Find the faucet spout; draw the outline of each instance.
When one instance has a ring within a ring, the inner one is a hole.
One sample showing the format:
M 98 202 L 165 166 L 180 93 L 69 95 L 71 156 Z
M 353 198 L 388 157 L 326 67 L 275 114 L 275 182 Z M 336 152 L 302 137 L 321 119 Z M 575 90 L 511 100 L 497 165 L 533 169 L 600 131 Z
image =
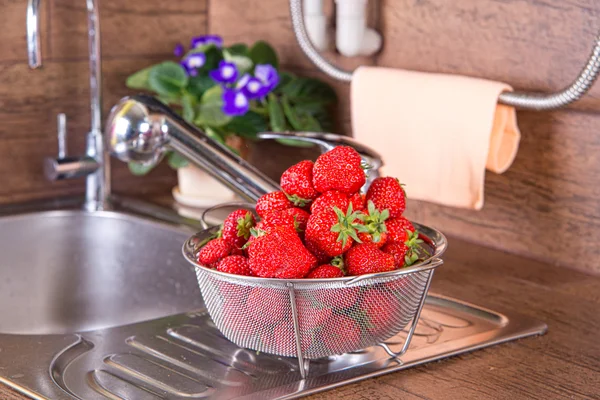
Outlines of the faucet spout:
M 41 55 L 39 29 L 39 6 L 40 0 L 28 0 L 27 13 L 26 19 L 27 35 L 28 56 L 29 66 L 32 70 L 41 67 L 42 64 Z
M 113 107 L 106 123 L 105 132 L 108 147 L 114 156 L 125 162 L 135 162 L 147 165 L 153 165 L 160 161 L 166 151 L 175 151 L 228 187 L 246 200 L 255 201 L 264 194 L 281 189 L 278 185 L 256 168 L 235 154 L 225 146 L 211 138 L 199 129 L 189 124 L 163 104 L 151 96 L 139 95 L 131 97 L 125 97 Z
M 86 176 L 86 208 L 90 211 L 107 208 L 110 191 L 110 170 L 109 155 L 104 149 L 104 140 L 102 131 L 101 94 L 101 62 L 99 14 L 97 0 L 86 0 L 88 25 L 90 97 L 90 130 L 87 136 L 86 152 L 84 157 L 66 157 L 59 155 L 58 159 L 47 160 L 46 165 L 47 176 L 51 180 L 82 176 Z M 40 44 L 39 21 L 39 10 L 40 0 L 28 0 L 26 26 L 27 24 L 27 39 L 29 66 L 33 69 L 41 67 L 42 63 Z M 64 132 L 59 132 L 59 136 L 64 136 Z M 69 173 L 64 173 L 60 171 L 69 171 Z

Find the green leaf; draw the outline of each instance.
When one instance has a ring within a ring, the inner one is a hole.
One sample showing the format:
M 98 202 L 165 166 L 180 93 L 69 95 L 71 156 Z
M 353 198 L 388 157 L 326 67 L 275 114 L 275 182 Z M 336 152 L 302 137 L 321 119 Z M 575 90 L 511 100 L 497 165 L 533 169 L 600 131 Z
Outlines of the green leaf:
M 324 132 L 330 132 L 334 130 L 334 122 L 332 116 L 332 114 L 325 109 L 319 111 L 311 114 L 319 123 L 321 127 Z M 298 104 L 295 108 L 299 108 Z
M 288 72 L 280 72 L 279 75 L 279 82 L 277 86 L 274 90 L 274 92 L 279 94 L 281 93 L 281 89 L 287 85 L 290 82 L 295 79 L 297 77 L 293 74 Z
M 204 75 L 197 75 L 189 78 L 189 82 L 186 90 L 198 98 L 201 98 L 206 91 L 214 86 L 218 85 L 210 76 Z
M 249 55 L 255 65 L 260 64 L 269 64 L 278 70 L 279 66 L 278 59 L 277 55 L 275 51 L 270 45 L 263 41 L 257 41 L 254 45 L 250 50 Z
M 133 89 L 151 90 L 149 83 L 149 76 L 152 66 L 136 72 L 128 77 L 126 81 L 126 86 Z
M 273 131 L 278 132 L 284 132 L 287 130 L 285 116 L 282 108 L 280 103 L 276 96 L 271 93 L 268 97 L 268 107 L 271 127 Z
M 176 169 L 185 167 L 189 165 L 189 163 L 187 159 L 186 159 L 178 153 L 174 152 L 172 152 L 168 155 L 167 160 L 168 164 L 171 168 Z
M 182 66 L 172 61 L 167 61 L 160 64 L 153 66 L 150 71 L 148 80 L 150 88 L 161 95 L 172 96 L 180 93 L 182 88 L 186 86 L 188 82 L 188 77 Z
M 209 127 L 205 127 L 205 132 L 209 137 L 222 144 L 225 144 L 225 141 L 223 137 L 213 129 Z
M 249 49 L 247 45 L 243 43 L 236 43 L 226 48 L 226 49 L 230 54 L 234 55 L 245 56 L 249 56 Z
M 296 111 L 291 105 L 287 96 L 281 96 L 281 103 L 283 107 L 283 110 L 288 121 L 292 127 L 296 130 L 302 130 L 303 128 L 299 116 Z
M 300 116 L 303 128 L 302 129 L 302 130 L 312 132 L 322 132 L 323 130 L 318 120 L 315 119 L 312 115 L 308 114 L 302 114 Z
M 180 99 L 179 94 L 177 95 L 160 95 L 154 96 L 165 105 L 174 105 L 172 104 L 180 105 L 181 103 L 181 97 Z
M 223 52 L 224 59 L 235 64 L 239 71 L 240 75 L 252 70 L 253 66 L 253 61 L 249 57 L 240 55 L 236 55 L 230 54 L 226 49 Z
M 233 133 L 240 136 L 251 138 L 256 138 L 256 133 L 267 131 L 268 127 L 266 119 L 252 110 L 243 115 L 235 117 L 226 125 L 222 128 L 227 132 Z
M 190 123 L 194 121 L 195 117 L 196 98 L 192 95 L 186 93 L 182 98 L 183 113 L 182 115 L 185 121 L 190 122 Z
M 147 174 L 148 172 L 154 168 L 155 164 L 145 164 L 137 162 L 128 162 L 128 167 L 130 171 L 133 175 L 140 176 Z
M 294 129 L 298 131 L 321 132 L 322 129 L 318 121 L 311 115 L 305 112 L 300 112 L 290 104 L 288 97 L 284 95 L 281 100 L 282 102 L 284 112 L 290 124 Z M 306 142 L 302 142 L 305 148 L 309 146 L 306 146 Z
M 329 104 L 337 101 L 337 96 L 333 88 L 324 82 L 314 78 L 301 77 L 292 80 L 281 88 L 281 92 L 286 95 L 295 103 L 313 102 L 319 100 L 323 102 L 323 104 Z
M 219 127 L 224 126 L 230 122 L 232 118 L 226 115 L 222 112 L 223 101 L 222 98 L 223 90 L 221 86 L 214 86 L 205 92 L 201 100 L 198 113 L 194 122 L 195 125 L 202 126 L 206 126 Z
M 206 56 L 206 60 L 205 65 L 201 68 L 201 72 L 206 73 L 213 70 L 217 68 L 220 61 L 223 60 L 223 55 L 222 50 L 212 44 L 207 47 L 206 52 L 204 52 Z

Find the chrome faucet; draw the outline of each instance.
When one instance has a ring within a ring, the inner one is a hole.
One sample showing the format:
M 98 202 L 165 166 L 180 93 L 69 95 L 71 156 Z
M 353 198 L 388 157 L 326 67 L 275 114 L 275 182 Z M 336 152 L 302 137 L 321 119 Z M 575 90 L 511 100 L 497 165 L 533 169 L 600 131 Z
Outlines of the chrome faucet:
M 101 59 L 99 14 L 96 0 L 86 0 L 88 22 L 90 93 L 91 128 L 87 136 L 86 154 L 82 157 L 67 157 L 66 152 L 66 117 L 63 113 L 58 115 L 58 158 L 45 159 L 44 168 L 47 179 L 54 180 L 86 176 L 86 197 L 85 208 L 91 211 L 108 208 L 108 198 L 110 194 L 110 171 L 109 154 L 104 151 L 104 140 L 101 126 L 102 122 L 101 101 Z M 27 15 L 27 38 L 29 65 L 32 70 L 42 66 L 39 30 L 39 6 L 40 0 L 28 0 Z
M 105 134 L 111 153 L 121 160 L 127 162 L 137 162 L 146 165 L 153 165 L 160 161 L 165 152 L 171 150 L 177 152 L 247 200 L 255 201 L 264 194 L 273 191 L 280 190 L 279 186 L 256 168 L 232 152 L 225 146 L 211 138 L 198 128 L 188 123 L 162 103 L 150 96 L 138 95 L 131 97 L 126 97 L 113 107 L 106 123 Z M 381 158 L 375 151 L 347 137 L 328 133 L 293 132 L 289 133 L 277 133 L 265 132 L 258 136 L 265 139 L 285 137 L 315 143 L 323 152 L 340 145 L 353 146 L 361 155 L 363 162 L 371 167 L 367 172 L 369 182 L 379 175 L 379 169 L 383 164 Z
M 171 150 L 177 152 L 202 169 L 248 201 L 255 201 L 264 194 L 273 191 L 279 190 L 279 186 L 255 167 L 239 157 L 225 146 L 209 137 L 202 131 L 186 122 L 161 102 L 150 96 L 144 95 L 123 98 L 111 111 L 105 126 L 105 135 L 112 154 L 124 162 L 135 162 L 147 165 L 154 165 L 161 160 L 165 152 Z

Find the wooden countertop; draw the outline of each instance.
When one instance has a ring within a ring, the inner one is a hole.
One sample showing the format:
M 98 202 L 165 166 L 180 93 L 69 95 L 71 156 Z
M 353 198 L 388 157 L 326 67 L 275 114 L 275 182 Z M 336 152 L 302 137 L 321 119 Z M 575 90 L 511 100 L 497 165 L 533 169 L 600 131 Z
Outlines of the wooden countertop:
M 316 399 L 376 400 L 393 399 L 480 399 L 521 398 L 546 400 L 564 397 L 574 399 L 593 398 L 600 399 L 600 341 L 597 336 L 600 329 L 600 278 L 526 259 L 487 248 L 472 245 L 458 239 L 450 238 L 448 251 L 444 258 L 446 262 L 437 272 L 432 285 L 432 291 L 491 308 L 511 309 L 544 321 L 549 325 L 549 332 L 544 336 L 524 339 L 497 346 L 335 389 L 310 397 Z M 0 386 L 0 400 L 26 399 L 4 386 Z

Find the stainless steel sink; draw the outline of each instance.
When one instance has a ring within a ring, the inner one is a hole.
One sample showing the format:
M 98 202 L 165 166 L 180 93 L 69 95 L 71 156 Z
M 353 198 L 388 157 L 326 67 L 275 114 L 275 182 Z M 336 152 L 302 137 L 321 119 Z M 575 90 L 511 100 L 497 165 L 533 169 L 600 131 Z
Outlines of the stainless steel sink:
M 387 352 L 376 346 L 350 354 L 311 361 L 307 379 L 301 379 L 296 360 L 258 353 L 237 347 L 218 332 L 207 313 L 197 286 L 195 274 L 181 256 L 181 243 L 202 226 L 192 219 L 179 217 L 175 212 L 143 203 L 115 199 L 115 211 L 87 212 L 57 203 L 21 207 L 0 210 L 0 381 L 34 399 L 197 399 L 202 398 L 289 399 L 514 339 L 544 333 L 546 324 L 512 313 L 501 313 L 432 294 L 428 297 L 410 348 L 400 359 L 390 358 Z M 407 334 L 403 331 L 385 343 L 397 352 Z
M 29 213 L 0 218 L 0 334 L 59 334 L 90 331 L 155 319 L 200 308 L 202 304 L 194 273 L 181 257 L 180 248 L 187 235 L 181 229 L 127 214 L 112 212 L 88 212 L 74 210 Z

